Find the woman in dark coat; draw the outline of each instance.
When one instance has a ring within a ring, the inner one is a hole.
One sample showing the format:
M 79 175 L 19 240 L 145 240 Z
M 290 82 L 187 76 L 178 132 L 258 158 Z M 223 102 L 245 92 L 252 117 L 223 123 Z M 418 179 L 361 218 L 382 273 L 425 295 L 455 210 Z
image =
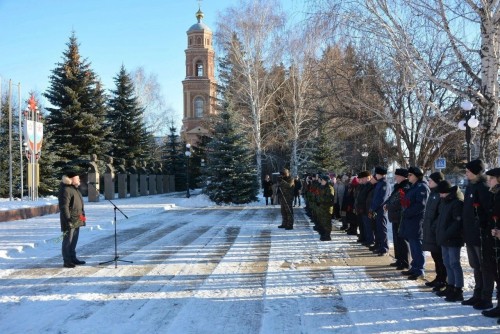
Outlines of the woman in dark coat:
M 463 301 L 463 290 L 464 283 L 463 272 L 460 260 L 460 252 L 464 244 L 464 240 L 462 234 L 463 229 L 462 224 L 463 200 L 463 194 L 457 186 L 451 187 L 450 183 L 444 180 L 439 182 L 438 189 L 441 199 L 436 229 L 436 239 L 437 243 L 442 249 L 443 259 L 447 272 L 447 285 L 445 290 L 436 292 L 438 296 L 446 296 L 445 301 L 452 302 Z
M 268 199 L 271 198 L 271 205 L 273 205 L 273 196 L 272 198 L 273 192 L 272 185 L 273 185 L 269 175 L 266 175 L 265 178 L 262 183 L 263 193 L 264 196 L 266 201 L 266 205 L 268 205 Z
M 437 187 L 438 183 L 444 179 L 444 175 L 440 172 L 434 172 L 429 177 L 429 182 L 430 194 L 428 198 L 424 215 L 423 230 L 423 243 L 422 247 L 423 251 L 429 251 L 434 261 L 435 265 L 436 276 L 434 280 L 430 282 L 426 282 L 426 286 L 434 287 L 433 291 L 438 291 L 446 286 L 446 277 L 447 279 L 446 268 L 443 261 L 441 248 L 436 241 L 436 227 L 438 215 L 438 210 L 440 202 L 440 196 Z

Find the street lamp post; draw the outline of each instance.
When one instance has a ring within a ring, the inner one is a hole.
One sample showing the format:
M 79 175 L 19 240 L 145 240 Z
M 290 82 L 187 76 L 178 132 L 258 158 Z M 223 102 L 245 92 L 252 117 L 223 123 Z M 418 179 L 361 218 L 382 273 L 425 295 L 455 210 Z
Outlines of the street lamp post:
M 189 181 L 189 165 L 191 153 L 191 146 L 188 142 L 186 145 L 186 149 L 185 153 L 187 160 L 186 180 L 186 197 L 189 198 L 190 198 Z
M 462 109 L 464 114 L 464 118 L 458 124 L 458 128 L 465 131 L 467 161 L 467 162 L 471 161 L 471 149 L 470 145 L 471 141 L 471 129 L 475 128 L 480 124 L 476 117 L 474 107 L 470 101 L 466 100 L 460 103 Z
M 363 171 L 366 170 L 366 161 L 369 154 L 367 150 L 367 144 L 363 144 L 362 146 L 363 148 L 363 152 L 362 150 L 361 155 L 363 158 Z

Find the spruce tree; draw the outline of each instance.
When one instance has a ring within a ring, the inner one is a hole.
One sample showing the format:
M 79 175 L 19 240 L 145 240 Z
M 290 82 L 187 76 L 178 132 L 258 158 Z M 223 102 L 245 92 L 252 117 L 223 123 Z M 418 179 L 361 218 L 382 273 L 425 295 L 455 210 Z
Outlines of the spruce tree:
M 259 189 L 259 185 L 255 178 L 256 169 L 253 160 L 255 158 L 248 147 L 248 142 L 244 136 L 237 130 L 233 122 L 230 112 L 226 110 L 220 113 L 218 122 L 215 125 L 215 129 L 212 140 L 207 146 L 207 152 L 206 185 L 204 191 L 209 197 L 213 201 L 218 204 L 227 203 L 242 204 L 256 201 Z
M 127 73 L 123 65 L 114 80 L 116 85 L 116 89 L 111 91 L 111 95 L 109 103 L 109 111 L 107 120 L 113 136 L 110 138 L 111 148 L 109 154 L 115 157 L 122 158 L 129 162 L 135 159 L 138 161 L 146 161 L 150 146 L 154 144 L 154 138 L 149 134 L 143 121 L 143 117 L 144 109 L 140 107 L 137 97 L 135 95 L 134 85 L 129 73 Z
M 15 197 L 20 197 L 20 162 L 21 156 L 19 142 L 19 129 L 17 99 L 12 98 L 11 103 L 12 120 L 11 125 L 11 149 L 9 153 L 9 117 L 8 94 L 6 94 L 2 97 L 2 107 L 0 110 L 1 115 L 0 116 L 0 197 L 9 197 L 10 193 L 10 175 L 12 175 L 12 195 Z M 12 157 L 12 174 L 10 172 L 10 167 L 11 163 L 10 156 Z
M 186 172 L 187 168 L 186 163 L 186 159 L 184 153 L 184 147 L 181 147 L 181 142 L 179 136 L 176 132 L 177 130 L 172 120 L 169 130 L 170 131 L 167 137 L 165 144 L 164 152 L 165 152 L 163 161 L 165 169 L 167 170 L 169 175 L 175 175 L 175 190 L 178 191 L 186 190 Z
M 328 136 L 328 128 L 324 118 L 324 112 L 318 107 L 317 114 L 317 135 L 313 142 L 313 147 L 307 168 L 315 172 L 318 171 L 323 173 L 326 172 L 330 172 L 334 171 L 338 173 L 344 168 L 344 163 L 342 159 L 342 152 L 340 146 L 335 140 L 333 136 Z
M 57 165 L 62 165 L 69 161 L 77 159 L 88 159 L 90 154 L 103 155 L 107 150 L 107 144 L 104 139 L 108 137 L 109 131 L 105 123 L 106 112 L 105 97 L 95 74 L 86 59 L 81 59 L 79 48 L 74 32 L 67 43 L 67 49 L 63 53 L 63 59 L 52 71 L 50 78 L 50 86 L 44 95 L 53 107 L 46 109 L 50 112 L 47 117 L 47 129 L 51 134 L 54 141 L 53 149 L 57 152 L 62 161 Z

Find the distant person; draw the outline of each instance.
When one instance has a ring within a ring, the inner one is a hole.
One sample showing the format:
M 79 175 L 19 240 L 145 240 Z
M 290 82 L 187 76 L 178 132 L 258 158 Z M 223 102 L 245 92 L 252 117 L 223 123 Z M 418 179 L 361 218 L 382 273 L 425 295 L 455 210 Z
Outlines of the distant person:
M 440 195 L 441 201 L 439 205 L 439 214 L 437 219 L 436 232 L 436 242 L 442 249 L 443 262 L 446 268 L 447 276 L 447 284 L 445 289 L 436 293 L 438 296 L 445 297 L 445 301 L 452 302 L 464 301 L 463 292 L 464 280 L 460 257 L 461 249 L 464 245 L 462 220 L 463 204 L 464 197 L 458 186 L 452 186 L 448 181 L 445 180 L 438 182 L 437 189 Z
M 79 235 L 79 228 L 85 225 L 86 220 L 85 215 L 83 199 L 78 187 L 80 186 L 80 179 L 76 172 L 70 171 L 63 175 L 60 185 L 58 196 L 59 207 L 60 211 L 60 220 L 61 230 L 63 233 L 62 248 L 63 266 L 67 268 L 73 268 L 77 265 L 81 265 L 85 264 L 85 261 L 79 260 L 76 256 L 76 247 Z
M 293 228 L 294 220 L 292 204 L 293 202 L 294 180 L 291 176 L 288 169 L 283 169 L 281 172 L 280 179 L 278 183 L 278 188 L 277 192 L 281 207 L 282 223 L 278 228 L 284 228 L 287 230 L 292 230 Z
M 295 207 L 297 204 L 300 208 L 301 204 L 301 199 L 302 187 L 302 183 L 298 175 L 297 175 L 295 179 L 294 193 L 294 197 L 293 206 Z
M 415 280 L 424 277 L 425 256 L 422 248 L 423 238 L 423 225 L 425 209 L 430 190 L 427 182 L 423 180 L 424 172 L 418 167 L 415 166 L 408 169 L 408 179 L 411 185 L 402 201 L 403 213 L 400 228 L 400 236 L 404 238 L 409 244 L 410 251 L 412 260 L 410 264 L 410 269 L 401 273 L 407 275 L 409 280 Z
M 484 257 L 482 253 L 483 244 L 489 237 L 490 229 L 486 228 L 488 221 L 488 213 L 490 209 L 492 193 L 489 190 L 486 177 L 484 174 L 485 166 L 482 160 L 477 159 L 471 161 L 466 164 L 466 175 L 468 182 L 465 191 L 463 207 L 463 217 L 462 221 L 463 225 L 464 239 L 467 252 L 469 265 L 473 268 L 474 280 L 474 286 L 473 295 L 468 299 L 462 302 L 463 305 L 471 305 L 474 309 L 483 310 L 493 307 L 492 298 L 494 287 L 494 282 L 489 275 L 483 276 L 484 265 L 483 261 Z
M 266 175 L 265 178 L 262 183 L 263 192 L 264 198 L 265 196 L 266 205 L 268 205 L 268 203 L 269 197 L 271 201 L 271 205 L 273 205 L 273 192 L 272 185 L 273 185 L 269 175 Z
M 486 174 L 488 177 L 488 186 L 490 187 L 491 197 L 491 201 L 490 210 L 488 214 L 488 223 L 487 227 L 491 233 L 487 240 L 483 245 L 483 275 L 491 280 L 496 281 L 496 295 L 497 303 L 496 307 L 489 310 L 483 310 L 482 315 L 489 317 L 500 317 L 500 239 L 500 213 L 500 168 L 494 168 L 487 171 Z M 500 324 L 500 319 L 496 322 Z

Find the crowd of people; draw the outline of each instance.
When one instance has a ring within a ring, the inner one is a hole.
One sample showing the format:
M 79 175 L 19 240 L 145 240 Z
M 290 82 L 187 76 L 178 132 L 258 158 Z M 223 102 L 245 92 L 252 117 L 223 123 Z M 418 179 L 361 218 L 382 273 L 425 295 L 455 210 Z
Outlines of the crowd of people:
M 363 171 L 355 175 L 344 175 L 338 178 L 335 174 L 321 173 L 306 176 L 303 180 L 291 177 L 288 170 L 284 169 L 276 183 L 270 184 L 267 192 L 264 184 L 264 195 L 266 199 L 276 193 L 277 199 L 270 204 L 280 204 L 283 220 L 280 228 L 293 229 L 293 207 L 300 204 L 300 194 L 304 198 L 305 209 L 322 241 L 331 241 L 332 219 L 342 220 L 341 229 L 348 234 L 358 236 L 357 242 L 368 248 L 376 256 L 387 256 L 389 252 L 389 237 L 392 238 L 394 262 L 389 264 L 410 280 L 420 280 L 435 293 L 448 302 L 457 302 L 481 311 L 484 316 L 497 318 L 500 323 L 500 167 L 486 171 L 483 161 L 476 159 L 466 164 L 465 172 L 468 182 L 464 192 L 456 185 L 452 185 L 440 171 L 426 175 L 420 167 L 401 168 L 394 170 L 394 183 L 390 185 L 387 179 L 387 168 L 380 166 L 375 167 L 373 172 Z M 464 299 L 464 276 L 461 261 L 461 250 L 465 245 L 469 262 L 474 274 L 474 288 L 470 298 Z M 424 281 L 426 260 L 424 252 L 429 252 L 434 262 L 435 278 L 431 281 Z M 496 282 L 497 305 L 493 307 L 493 294 Z M 388 224 L 392 224 L 392 235 L 388 237 Z

